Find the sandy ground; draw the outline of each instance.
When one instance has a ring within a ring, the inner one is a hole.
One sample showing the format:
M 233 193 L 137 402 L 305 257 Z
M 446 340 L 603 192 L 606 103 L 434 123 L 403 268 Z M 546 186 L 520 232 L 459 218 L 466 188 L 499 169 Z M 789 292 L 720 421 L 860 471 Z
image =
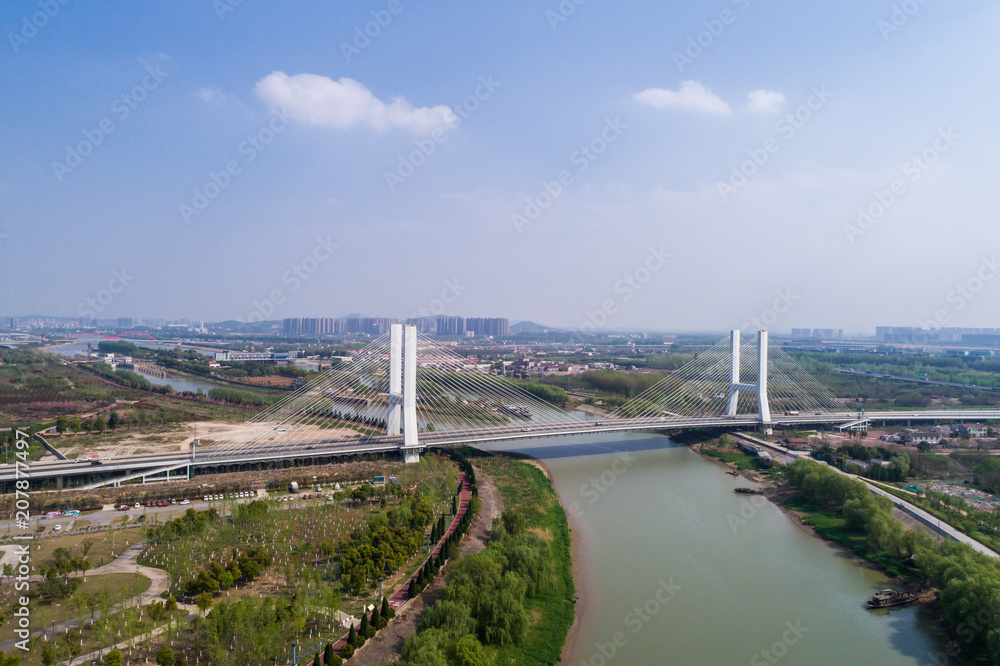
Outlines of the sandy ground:
M 88 440 L 87 447 L 61 446 L 66 442 L 72 443 L 75 439 L 73 435 L 52 437 L 48 440 L 54 446 L 59 446 L 61 452 L 71 458 L 71 453 L 87 456 L 97 454 L 103 457 L 117 457 L 148 454 L 189 453 L 194 439 L 200 439 L 203 447 L 248 444 L 279 443 L 283 441 L 300 440 L 304 443 L 321 439 L 356 437 L 358 433 L 352 429 L 342 428 L 320 428 L 313 426 L 278 426 L 268 423 L 254 424 L 210 421 L 185 423 L 173 429 L 155 433 L 126 432 L 124 437 L 118 442 L 95 446 L 93 440 Z M 41 460 L 54 460 L 54 456 L 48 455 Z M 278 431 L 277 427 L 284 428 L 285 432 Z
M 414 633 L 428 606 L 434 603 L 440 598 L 445 576 L 439 576 L 419 597 L 400 609 L 389 625 L 357 651 L 350 661 L 353 664 L 365 665 L 386 663 L 399 659 L 406 637 Z M 495 518 L 499 517 L 503 510 L 502 498 L 492 481 L 477 469 L 477 476 L 481 509 L 459 547 L 459 557 L 478 552 L 484 549 L 489 538 L 489 531 Z

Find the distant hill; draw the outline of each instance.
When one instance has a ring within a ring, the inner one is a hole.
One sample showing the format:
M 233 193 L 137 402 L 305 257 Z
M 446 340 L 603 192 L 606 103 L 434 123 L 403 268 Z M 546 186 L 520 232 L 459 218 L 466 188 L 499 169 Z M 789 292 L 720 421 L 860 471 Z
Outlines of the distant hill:
M 563 330 L 555 327 L 541 325 L 531 321 L 521 321 L 509 326 L 511 334 L 540 333 L 551 331 L 558 331 Z

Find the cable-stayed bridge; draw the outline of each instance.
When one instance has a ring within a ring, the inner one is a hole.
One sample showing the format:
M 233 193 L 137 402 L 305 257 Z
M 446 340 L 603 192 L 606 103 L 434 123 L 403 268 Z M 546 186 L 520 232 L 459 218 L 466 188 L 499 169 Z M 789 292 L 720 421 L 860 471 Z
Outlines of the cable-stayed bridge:
M 1000 410 L 966 410 L 859 413 L 812 377 L 784 350 L 769 345 L 766 330 L 744 340 L 738 330 L 599 420 L 587 420 L 582 412 L 569 412 L 543 400 L 522 385 L 480 367 L 480 363 L 418 333 L 413 326 L 393 325 L 389 333 L 372 342 L 348 361 L 341 362 L 208 445 L 192 451 L 191 455 L 165 454 L 106 460 L 99 468 L 77 462 L 34 463 L 30 469 L 33 479 L 97 474 L 106 478 L 91 487 L 135 479 L 160 480 L 189 475 L 193 468 L 252 464 L 286 460 L 321 459 L 329 456 L 398 451 L 412 463 L 425 448 L 555 436 L 663 429 L 828 424 L 841 428 L 865 428 L 870 421 L 981 420 L 1000 419 Z M 0 471 L 0 482 L 14 477 L 11 471 Z

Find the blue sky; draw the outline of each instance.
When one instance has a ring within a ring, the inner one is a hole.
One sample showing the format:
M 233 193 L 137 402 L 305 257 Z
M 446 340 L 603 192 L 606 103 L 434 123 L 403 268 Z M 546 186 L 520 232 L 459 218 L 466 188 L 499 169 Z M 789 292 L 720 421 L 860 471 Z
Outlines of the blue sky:
M 993 263 L 998 237 L 998 89 L 1000 9 L 987 2 L 842 2 L 831 6 L 786 2 L 459 2 L 266 3 L 261 0 L 161 3 L 5 2 L 0 17 L 0 314 L 76 315 L 124 269 L 127 279 L 97 315 L 206 319 L 341 315 L 356 312 L 404 317 L 417 312 L 529 319 L 553 325 L 720 330 L 761 319 L 769 328 L 834 327 L 870 332 L 876 324 L 996 326 L 1000 289 Z M 69 153 L 83 143 L 79 165 Z

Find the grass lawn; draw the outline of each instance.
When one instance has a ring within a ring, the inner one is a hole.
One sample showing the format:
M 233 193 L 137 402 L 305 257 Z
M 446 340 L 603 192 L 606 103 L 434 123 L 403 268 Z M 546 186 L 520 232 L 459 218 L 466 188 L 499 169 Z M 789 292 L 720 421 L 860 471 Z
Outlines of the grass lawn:
M 107 589 L 110 602 L 113 606 L 127 598 L 143 593 L 150 586 L 150 580 L 141 574 L 129 573 L 118 573 L 114 574 L 91 575 L 78 587 L 74 596 L 80 594 L 97 598 Z M 81 617 L 81 611 L 77 610 L 73 598 L 56 600 L 40 600 L 36 608 L 32 609 L 31 622 L 34 629 L 43 629 L 62 622 Z M 0 641 L 13 638 L 14 623 L 8 621 L 0 630 Z M 83 614 L 89 616 L 91 610 L 85 606 L 82 611 Z M 12 609 L 8 607 L 4 610 L 9 615 Z M 100 608 L 99 604 L 95 604 L 95 608 Z
M 116 557 L 127 548 L 126 543 L 130 545 L 141 539 L 141 527 L 132 527 L 125 529 L 107 530 L 85 534 L 77 534 L 39 539 L 36 543 L 37 549 L 32 551 L 32 558 L 34 566 L 42 565 L 52 558 L 53 554 L 57 548 L 67 548 L 76 556 L 82 555 L 81 545 L 88 540 L 93 543 L 87 555 L 87 559 L 93 567 L 101 566 L 102 560 L 105 565 L 113 560 L 112 553 L 112 546 Z
M 505 456 L 476 457 L 473 462 L 494 482 L 502 496 L 505 509 L 516 508 L 524 513 L 528 531 L 534 532 L 552 543 L 553 566 L 552 584 L 548 591 L 526 601 L 525 605 L 532 620 L 528 635 L 522 644 L 497 650 L 497 664 L 557 664 L 569 629 L 573 622 L 575 611 L 575 589 L 572 573 L 570 532 L 566 515 L 548 478 L 536 466 Z
M 726 463 L 735 463 L 738 469 L 743 470 L 752 470 L 757 469 L 757 457 L 744 453 L 726 452 L 702 447 L 701 452 L 707 455 L 717 458 Z

